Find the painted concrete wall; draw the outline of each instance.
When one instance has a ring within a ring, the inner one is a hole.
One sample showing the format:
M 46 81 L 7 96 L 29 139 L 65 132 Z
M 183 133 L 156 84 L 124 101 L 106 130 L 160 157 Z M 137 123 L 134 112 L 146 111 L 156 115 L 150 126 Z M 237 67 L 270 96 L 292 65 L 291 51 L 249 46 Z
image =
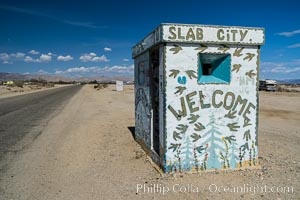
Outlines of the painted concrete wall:
M 136 139 L 157 164 L 160 164 L 165 172 L 190 171 L 194 172 L 215 169 L 233 169 L 247 167 L 253 167 L 258 165 L 258 141 L 257 137 L 258 123 L 258 86 L 259 46 L 264 44 L 264 29 L 259 28 L 235 27 L 177 24 L 162 24 L 131 49 L 135 63 L 135 89 Z M 152 146 L 153 139 L 151 129 L 152 108 L 150 96 L 149 74 L 145 73 L 145 79 L 143 83 L 139 82 L 139 71 L 140 65 L 144 66 L 145 71 L 149 71 L 149 51 L 155 46 L 159 45 L 159 99 L 160 107 L 159 112 L 160 118 L 159 123 L 160 129 L 159 133 L 160 143 L 159 156 L 154 152 Z M 213 72 L 210 76 L 204 73 L 207 62 L 219 58 L 214 62 L 210 63 L 213 68 Z
M 197 171 L 213 169 L 223 169 L 253 166 L 257 165 L 257 158 L 258 152 L 257 143 L 257 112 L 258 108 L 257 81 L 257 74 L 259 55 L 259 50 L 254 46 L 239 46 L 233 45 L 225 47 L 220 45 L 212 45 L 203 47 L 193 44 L 181 44 L 175 45 L 169 44 L 165 47 L 166 61 L 165 59 L 166 83 L 166 148 L 167 146 L 165 172 L 178 171 Z M 226 84 L 216 84 L 214 83 L 202 84 L 198 82 L 199 58 L 199 53 L 223 53 L 230 54 L 231 58 L 230 71 L 230 83 Z
M 139 56 L 135 61 L 135 117 L 135 139 L 141 144 L 144 149 L 151 149 L 151 108 L 149 80 L 149 52 L 145 52 L 145 53 Z M 139 78 L 139 70 L 143 69 L 144 77 Z
M 150 55 L 148 50 L 135 59 L 135 123 L 135 138 L 138 142 L 141 145 L 148 155 L 150 155 L 154 162 L 161 166 L 163 166 L 165 162 L 164 157 L 165 159 L 164 152 L 165 152 L 164 145 L 164 139 L 165 135 L 164 126 L 164 118 L 162 117 L 164 114 L 164 108 L 163 106 L 165 97 L 164 90 L 164 53 L 164 49 L 162 44 L 159 49 L 159 91 L 157 91 L 160 106 L 158 111 L 160 116 L 159 121 L 160 126 L 159 133 L 159 154 L 154 150 L 153 145 L 153 135 L 152 131 L 153 115 L 153 110 L 151 102 L 150 75 L 152 73 L 150 69 Z M 141 75 L 140 71 L 143 67 L 143 75 Z M 142 78 L 139 76 L 143 76 L 144 76 L 144 80 L 139 80 Z
M 160 128 L 159 132 L 160 142 L 160 159 L 159 164 L 162 166 L 164 166 L 165 162 L 165 141 L 166 133 L 164 128 L 165 126 L 165 89 L 164 85 L 165 81 L 165 74 L 164 61 L 165 57 L 164 50 L 164 46 L 162 45 L 160 45 L 159 52 L 160 63 L 159 70 L 159 105 L 160 103 L 159 112 L 160 117 L 159 120 Z

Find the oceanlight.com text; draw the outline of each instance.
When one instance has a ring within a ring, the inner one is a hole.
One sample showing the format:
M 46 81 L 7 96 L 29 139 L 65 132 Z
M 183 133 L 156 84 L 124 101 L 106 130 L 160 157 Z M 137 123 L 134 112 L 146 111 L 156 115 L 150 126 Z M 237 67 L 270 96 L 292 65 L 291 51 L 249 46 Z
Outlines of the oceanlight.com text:
M 294 194 L 294 187 L 290 186 L 265 185 L 251 185 L 247 184 L 237 185 L 220 185 L 211 183 L 213 184 L 202 185 L 192 184 L 175 184 L 170 186 L 159 184 L 136 184 L 136 193 L 150 193 L 148 194 L 158 193 L 164 195 L 168 193 L 202 193 L 206 192 L 213 193 L 228 193 L 247 194 L 256 195 L 254 194 L 271 193 Z

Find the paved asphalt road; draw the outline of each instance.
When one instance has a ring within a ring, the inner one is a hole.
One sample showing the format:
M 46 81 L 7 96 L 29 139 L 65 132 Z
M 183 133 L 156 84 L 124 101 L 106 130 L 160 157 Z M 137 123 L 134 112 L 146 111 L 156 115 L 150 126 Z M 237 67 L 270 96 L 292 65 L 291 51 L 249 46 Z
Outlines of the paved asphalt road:
M 0 162 L 7 153 L 16 153 L 28 145 L 40 134 L 47 124 L 49 120 L 59 112 L 73 95 L 75 95 L 81 88 L 81 86 L 77 86 L 69 86 L 27 94 L 6 98 L 0 99 Z M 27 140 L 21 144 L 17 143 L 26 136 Z

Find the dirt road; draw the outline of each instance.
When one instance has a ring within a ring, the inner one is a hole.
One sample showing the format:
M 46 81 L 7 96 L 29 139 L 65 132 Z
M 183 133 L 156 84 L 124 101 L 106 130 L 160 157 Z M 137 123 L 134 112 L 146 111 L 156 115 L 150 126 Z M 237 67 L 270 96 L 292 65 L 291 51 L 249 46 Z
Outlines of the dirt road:
M 47 126 L 31 145 L 11 157 L 7 170 L 1 173 L 0 194 L 0 199 L 61 199 L 65 200 L 72 199 L 173 199 L 293 199 L 299 199 L 300 144 L 299 127 L 300 115 L 300 94 L 275 93 L 262 93 L 260 104 L 259 159 L 262 169 L 225 172 L 221 172 L 198 174 L 177 174 L 162 176 L 154 169 L 141 149 L 134 140 L 128 127 L 134 127 L 134 98 L 132 86 L 126 86 L 124 92 L 113 91 L 113 86 L 98 91 L 87 85 L 82 88 L 69 102 L 59 114 L 49 122 Z M 249 189 L 255 186 L 262 187 L 266 186 L 267 192 L 254 191 Z M 293 191 L 273 191 L 287 186 L 292 187 Z M 233 187 L 249 188 L 248 191 L 233 191 Z M 227 186 L 230 190 L 225 191 Z

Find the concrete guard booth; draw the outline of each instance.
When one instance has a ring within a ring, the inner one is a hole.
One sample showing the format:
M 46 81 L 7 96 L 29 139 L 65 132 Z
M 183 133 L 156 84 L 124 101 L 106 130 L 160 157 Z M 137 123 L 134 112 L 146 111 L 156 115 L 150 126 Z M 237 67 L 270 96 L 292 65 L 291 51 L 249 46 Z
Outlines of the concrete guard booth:
M 264 45 L 264 29 L 243 27 L 178 24 L 162 24 L 132 48 L 132 55 L 134 59 L 135 73 L 135 139 L 158 165 L 162 168 L 165 173 L 186 171 L 187 172 L 197 172 L 215 169 L 232 169 L 254 167 L 258 165 L 258 97 L 260 45 Z

